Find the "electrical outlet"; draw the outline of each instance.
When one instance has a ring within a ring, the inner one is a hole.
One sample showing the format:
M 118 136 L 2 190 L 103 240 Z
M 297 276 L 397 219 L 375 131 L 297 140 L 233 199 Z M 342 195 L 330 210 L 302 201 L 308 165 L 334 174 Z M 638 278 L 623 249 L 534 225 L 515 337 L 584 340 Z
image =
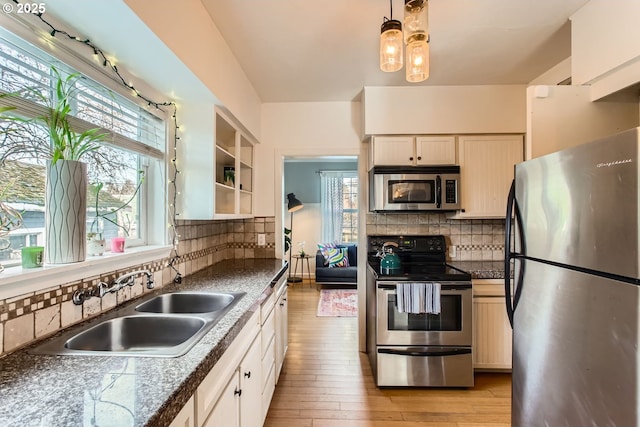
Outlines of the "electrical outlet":
M 450 247 L 449 245 L 449 257 L 452 258 L 456 258 L 457 254 L 457 248 L 455 245 L 451 245 Z
M 257 242 L 258 246 L 265 246 L 266 244 L 266 235 L 262 233 L 258 234 L 257 235 Z

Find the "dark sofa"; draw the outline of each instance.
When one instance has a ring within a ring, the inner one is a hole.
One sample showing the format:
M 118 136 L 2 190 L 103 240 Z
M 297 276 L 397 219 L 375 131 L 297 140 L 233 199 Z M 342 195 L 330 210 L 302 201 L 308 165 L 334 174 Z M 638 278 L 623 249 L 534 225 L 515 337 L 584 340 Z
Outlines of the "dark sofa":
M 344 244 L 336 247 L 347 247 L 347 252 L 349 263 L 349 267 L 330 267 L 325 264 L 325 258 L 320 250 L 317 251 L 316 256 L 315 278 L 316 284 L 342 284 L 357 285 L 357 245 L 353 244 L 352 245 Z

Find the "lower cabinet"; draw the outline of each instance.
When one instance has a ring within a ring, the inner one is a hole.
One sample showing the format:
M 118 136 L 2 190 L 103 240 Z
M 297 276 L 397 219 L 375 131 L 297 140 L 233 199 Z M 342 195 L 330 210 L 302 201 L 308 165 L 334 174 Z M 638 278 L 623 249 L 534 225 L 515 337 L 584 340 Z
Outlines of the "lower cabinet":
M 262 304 L 260 310 L 256 311 L 199 386 L 194 395 L 171 423 L 169 427 L 258 427 L 263 425 L 275 390 L 275 386 L 282 367 L 288 344 L 288 321 L 286 276 L 284 275 L 273 287 L 273 292 Z
M 288 304 L 287 300 L 288 296 L 288 289 L 286 283 L 284 283 L 281 290 L 277 293 L 279 294 L 275 308 L 275 326 L 276 330 L 275 339 L 275 374 L 276 382 L 280 375 L 288 347 Z
M 221 395 L 208 415 L 203 425 L 206 427 L 240 427 L 240 394 L 241 392 L 238 375 L 234 374 L 223 390 Z
M 262 306 L 263 317 L 261 339 L 262 344 L 261 361 L 262 377 L 261 386 L 261 406 L 262 410 L 255 412 L 261 414 L 260 423 L 255 425 L 262 425 L 266 417 L 273 394 L 275 390 L 275 323 L 275 306 L 276 298 L 275 294 L 271 294 Z
M 170 427 L 195 427 L 195 412 L 194 397 L 192 396 L 185 405 L 176 416 L 169 426 Z
M 196 427 L 251 427 L 262 425 L 261 418 L 261 411 L 255 411 L 256 405 L 261 405 L 261 339 L 260 311 L 256 311 L 213 368 L 207 375 L 197 389 L 195 395 Z
M 475 369 L 490 370 L 510 370 L 512 366 L 512 330 L 506 314 L 503 283 L 499 280 L 473 280 L 473 325 L 474 329 L 473 340 L 473 363 Z
M 256 411 L 256 403 L 260 405 L 262 388 L 261 383 L 261 348 L 259 336 L 254 339 L 238 368 L 233 373 L 203 425 L 207 427 L 252 427 L 261 426 L 263 422 L 261 411 Z

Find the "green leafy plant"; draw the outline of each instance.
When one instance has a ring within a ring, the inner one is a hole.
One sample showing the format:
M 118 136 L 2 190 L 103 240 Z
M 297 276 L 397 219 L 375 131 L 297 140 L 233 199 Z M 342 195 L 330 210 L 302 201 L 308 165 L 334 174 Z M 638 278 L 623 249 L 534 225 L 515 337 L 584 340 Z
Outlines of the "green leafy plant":
M 17 127 L 11 128 L 3 128 L 2 133 L 4 137 L 0 154 L 0 165 L 8 158 L 23 158 L 27 157 L 49 159 L 54 163 L 62 159 L 79 161 L 88 154 L 96 151 L 100 147 L 99 143 L 107 139 L 108 134 L 98 127 L 79 132 L 75 132 L 71 123 L 72 117 L 72 103 L 79 89 L 77 83 L 83 77 L 78 73 L 74 73 L 64 76 L 52 65 L 51 71 L 54 82 L 52 93 L 48 91 L 43 91 L 41 87 L 25 87 L 13 92 L 0 95 L 1 99 L 16 97 L 34 100 L 44 106 L 44 112 L 31 118 L 24 118 L 9 113 L 16 110 L 15 106 L 6 106 L 0 107 L 0 119 L 12 122 Z M 38 136 L 37 128 L 43 129 L 47 137 Z
M 89 233 L 87 235 L 88 238 L 92 238 L 101 232 L 98 229 L 98 224 L 101 219 L 115 225 L 123 231 L 128 237 L 131 225 L 131 221 L 127 215 L 124 215 L 125 223 L 121 223 L 117 221 L 117 214 L 125 208 L 134 200 L 142 185 L 145 179 L 145 172 L 141 170 L 138 173 L 138 181 L 134 191 L 125 202 L 116 207 L 111 207 L 102 213 L 100 207 L 100 195 L 104 187 L 104 183 L 98 182 L 90 185 L 89 191 L 90 191 L 94 200 L 94 206 L 95 216 L 91 224 Z
M 284 245 L 285 253 L 288 252 L 291 246 L 291 229 L 285 227 L 284 230 Z

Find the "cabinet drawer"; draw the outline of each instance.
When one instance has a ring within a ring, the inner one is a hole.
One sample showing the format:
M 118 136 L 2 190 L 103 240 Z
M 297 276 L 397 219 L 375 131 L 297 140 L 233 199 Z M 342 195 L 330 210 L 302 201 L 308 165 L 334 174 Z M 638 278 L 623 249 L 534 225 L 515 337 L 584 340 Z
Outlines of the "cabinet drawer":
M 264 358 L 265 353 L 271 344 L 274 340 L 275 332 L 275 312 L 273 309 L 269 314 L 262 326 L 262 330 L 261 337 L 262 342 L 261 346 L 262 350 L 261 354 Z
M 263 390 L 266 385 L 266 382 L 273 369 L 275 365 L 275 340 L 271 340 L 271 343 L 268 348 L 262 359 L 262 380 Z
M 223 391 L 225 386 L 237 372 L 236 370 L 250 345 L 257 337 L 260 332 L 258 320 L 260 319 L 259 312 L 256 311 L 251 317 L 247 323 L 203 380 L 196 390 L 196 420 L 198 426 L 202 425 L 204 421 L 212 410 Z
M 276 298 L 274 293 L 271 293 L 267 299 L 262 303 L 260 313 L 261 311 L 261 324 L 264 324 L 274 307 Z
M 265 385 L 262 395 L 262 402 L 263 420 L 265 419 L 269 409 L 270 403 L 274 393 L 275 389 L 275 369 L 271 369 L 268 374 Z

